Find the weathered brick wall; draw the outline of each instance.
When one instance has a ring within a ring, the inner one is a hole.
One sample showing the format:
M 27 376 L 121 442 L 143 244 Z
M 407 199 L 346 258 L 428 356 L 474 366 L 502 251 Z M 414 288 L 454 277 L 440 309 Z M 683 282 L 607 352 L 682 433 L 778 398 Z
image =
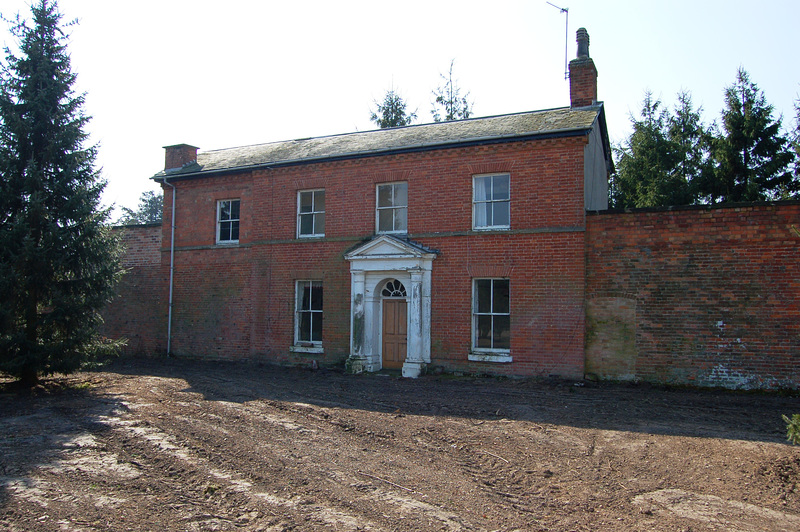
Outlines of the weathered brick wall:
M 340 363 L 349 355 L 350 301 L 350 265 L 342 255 L 375 234 L 376 183 L 408 181 L 408 228 L 410 239 L 439 251 L 432 273 L 432 364 L 458 370 L 497 374 L 582 376 L 583 372 L 584 280 L 583 137 L 578 137 L 452 149 L 258 170 L 224 177 L 177 181 L 175 284 L 172 351 L 178 355 L 260 359 L 284 363 L 308 363 L 312 357 L 324 364 Z M 487 276 L 509 277 L 511 289 L 512 364 L 468 362 L 471 325 L 471 278 Z M 492 172 L 511 173 L 511 231 L 472 232 L 472 176 Z M 296 280 L 323 280 L 324 288 L 323 356 L 290 354 L 294 329 L 294 284 Z M 326 234 L 324 239 L 296 239 L 297 190 L 324 188 L 326 193 Z M 241 198 L 240 245 L 229 247 L 215 245 L 215 200 Z M 170 220 L 172 188 L 165 186 L 165 220 Z M 165 224 L 163 239 L 168 248 L 169 228 Z
M 122 265 L 126 271 L 117 289 L 117 295 L 104 309 L 102 313 L 104 324 L 101 329 L 102 334 L 115 339 L 125 338 L 128 342 L 122 353 L 126 354 L 149 355 L 166 353 L 166 293 L 168 270 L 168 256 L 166 265 L 162 264 L 162 228 L 160 224 L 124 226 L 113 229 L 121 239 L 125 249 Z
M 495 163 L 470 163 L 472 153 L 407 155 L 387 161 L 318 164 L 312 169 L 287 168 L 215 181 L 186 183 L 179 189 L 173 351 L 184 356 L 261 359 L 281 363 L 341 363 L 349 353 L 349 266 L 342 255 L 374 233 L 374 184 L 381 181 L 409 181 L 409 227 L 413 240 L 440 252 L 434 262 L 431 335 L 433 365 L 456 371 L 499 374 L 580 376 L 584 370 L 605 378 L 740 388 L 800 387 L 800 203 L 751 206 L 588 214 L 585 233 L 580 205 L 559 211 L 553 208 L 561 199 L 569 205 L 572 185 L 551 186 L 553 158 L 572 158 L 568 141 L 558 141 L 528 169 L 516 162 L 512 170 L 512 231 L 485 233 L 471 232 L 470 193 L 459 189 L 476 173 L 510 168 L 501 156 L 520 159 L 520 153 L 500 153 Z M 160 353 L 166 351 L 166 334 L 169 252 L 159 225 L 118 228 L 127 249 L 124 265 L 128 271 L 119 288 L 119 295 L 104 311 L 106 335 L 129 339 L 128 353 Z M 474 277 L 509 277 L 511 287 L 513 364 L 469 362 L 471 282 Z M 293 343 L 294 281 L 300 279 L 323 280 L 325 288 L 324 355 L 291 355 L 288 348 Z M 326 239 L 309 241 L 294 239 L 296 189 L 326 187 Z M 214 201 L 233 197 L 242 197 L 242 243 L 235 248 L 214 245 Z M 414 175 L 420 158 L 425 158 L 424 182 Z M 534 184 L 521 183 L 526 171 Z M 169 218 L 171 201 L 166 201 L 164 214 Z M 162 228 L 168 244 L 169 226 Z
M 797 202 L 766 205 L 617 213 L 595 213 L 587 216 L 586 249 L 587 298 L 586 371 L 608 378 L 739 388 L 800 388 L 800 206 Z
M 597 71 L 592 59 L 587 58 L 583 59 L 574 59 L 569 63 L 570 81 L 570 95 L 571 105 L 574 107 L 586 106 L 591 105 L 597 101 Z

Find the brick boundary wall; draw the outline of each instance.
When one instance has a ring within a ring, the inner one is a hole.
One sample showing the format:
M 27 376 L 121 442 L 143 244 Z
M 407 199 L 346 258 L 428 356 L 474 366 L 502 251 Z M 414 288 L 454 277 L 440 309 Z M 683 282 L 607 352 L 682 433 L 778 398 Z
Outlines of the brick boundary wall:
M 126 270 L 117 288 L 117 296 L 101 311 L 104 322 L 100 332 L 110 338 L 128 340 L 121 353 L 125 355 L 152 355 L 166 353 L 166 300 L 168 276 L 168 264 L 162 265 L 162 224 L 115 226 L 112 230 L 121 238 L 125 250 L 123 255 L 122 266 Z
M 602 378 L 745 389 L 800 388 L 800 202 L 778 202 L 769 204 L 588 213 L 586 237 L 586 371 Z

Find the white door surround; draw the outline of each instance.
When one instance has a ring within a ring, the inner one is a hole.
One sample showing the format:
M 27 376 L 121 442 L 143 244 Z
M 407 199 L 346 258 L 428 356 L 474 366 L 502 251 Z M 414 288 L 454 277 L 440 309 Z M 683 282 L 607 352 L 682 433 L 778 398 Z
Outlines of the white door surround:
M 431 282 L 432 263 L 437 253 L 421 246 L 391 235 L 380 235 L 344 255 L 351 264 L 351 322 L 349 368 L 355 372 L 380 370 L 382 366 L 381 353 L 381 291 L 387 282 L 397 278 L 406 288 L 408 305 L 407 352 L 402 368 L 402 376 L 414 378 L 419 376 L 424 366 L 430 362 L 430 342 Z

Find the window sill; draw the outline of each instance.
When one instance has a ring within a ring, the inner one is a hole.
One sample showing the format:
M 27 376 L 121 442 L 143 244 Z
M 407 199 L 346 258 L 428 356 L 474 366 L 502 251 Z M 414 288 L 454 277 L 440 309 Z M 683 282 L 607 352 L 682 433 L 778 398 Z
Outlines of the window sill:
M 510 231 L 510 226 L 487 226 L 485 227 L 473 227 L 473 231 L 480 232 L 503 231 Z
M 469 353 L 468 358 L 469 361 L 480 362 L 505 363 L 509 363 L 514 360 L 509 352 L 478 352 L 474 351 Z
M 289 352 L 297 354 L 323 354 L 324 352 L 322 345 L 293 345 L 289 347 Z
M 325 238 L 325 234 L 302 234 L 297 237 L 300 240 L 306 240 L 321 239 Z
M 239 246 L 239 240 L 234 240 L 236 241 L 220 241 L 216 242 L 216 245 L 222 247 L 235 247 Z

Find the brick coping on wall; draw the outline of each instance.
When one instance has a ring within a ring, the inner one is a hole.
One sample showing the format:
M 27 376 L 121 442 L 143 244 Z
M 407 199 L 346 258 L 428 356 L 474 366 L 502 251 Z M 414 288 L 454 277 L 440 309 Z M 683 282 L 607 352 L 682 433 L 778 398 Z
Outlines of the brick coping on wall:
M 709 204 L 682 205 L 654 207 L 629 208 L 598 210 L 586 211 L 587 215 L 627 214 L 668 212 L 679 211 L 695 211 L 725 209 L 735 209 L 776 206 L 800 205 L 800 199 L 793 199 L 789 200 L 779 200 L 756 202 L 740 202 Z
M 150 223 L 142 223 L 120 224 L 115 224 L 111 225 L 111 229 L 135 228 L 139 228 L 158 227 L 162 226 L 164 224 L 161 222 L 154 222 Z

